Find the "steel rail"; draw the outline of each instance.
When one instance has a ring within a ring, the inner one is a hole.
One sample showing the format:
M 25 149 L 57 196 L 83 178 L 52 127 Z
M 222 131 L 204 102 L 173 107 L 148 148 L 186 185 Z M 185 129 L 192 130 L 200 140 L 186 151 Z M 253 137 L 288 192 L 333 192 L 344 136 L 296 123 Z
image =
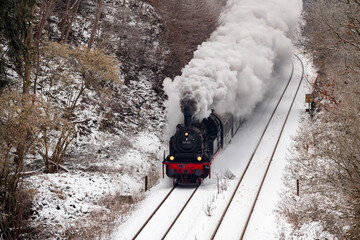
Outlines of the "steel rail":
M 291 75 L 287 84 L 273 112 L 272 113 L 270 118 L 253 152 L 247 165 L 238 182 L 229 202 L 226 207 L 225 211 L 224 211 L 218 224 L 215 231 L 210 239 L 214 239 L 219 228 L 230 206 L 231 202 L 232 202 L 241 183 L 249 167 L 260 144 L 272 120 L 279 105 L 282 100 L 289 85 L 292 79 L 294 71 L 294 65 L 292 62 L 292 70 Z M 171 194 L 175 188 L 175 185 L 169 192 L 158 206 L 152 213 L 135 235 L 131 240 L 135 240 L 142 231 L 157 212 L 168 198 Z M 198 185 L 177 215 L 166 232 L 161 239 L 165 239 L 165 238 L 175 224 L 178 219 L 189 203 L 197 190 L 198 190 L 199 186 Z M 282 129 L 274 151 L 271 157 L 271 162 L 277 147 L 286 122 L 288 118 L 290 112 L 289 111 Z M 247 221 L 246 226 L 243 230 L 241 240 L 244 235 L 248 224 L 250 220 L 253 209 L 252 209 Z M 291 109 L 295 100 L 294 96 L 290 109 Z M 270 164 L 269 164 L 266 170 L 265 177 L 267 173 L 270 165 Z M 255 207 L 256 201 L 258 197 L 259 193 L 258 193 L 253 207 Z M 300 82 L 297 90 L 295 96 L 296 96 L 300 86 Z M 264 182 L 265 178 L 263 178 L 260 189 Z M 304 71 L 303 63 L 301 62 L 302 66 Z M 300 61 L 300 58 L 296 56 Z M 302 77 L 301 81 L 303 79 L 303 75 Z
M 261 136 L 249 160 L 238 182 L 224 211 L 211 237 L 211 240 L 213 240 L 215 237 L 229 208 L 244 177 L 247 171 L 262 140 L 275 114 L 275 113 L 283 98 L 293 77 L 294 69 L 294 64 L 292 61 L 292 70 L 288 81 L 286 86 L 283 91 L 281 96 L 273 112 L 272 113 L 270 118 L 264 130 L 263 131 Z
M 282 136 L 283 131 L 285 127 L 289 117 L 296 98 L 298 94 L 300 87 L 304 77 L 304 67 L 303 63 L 299 57 L 295 54 L 294 54 L 299 60 L 302 66 L 302 74 L 296 92 L 292 101 L 286 117 L 282 127 L 278 138 L 275 146 L 268 164 L 263 178 L 262 179 L 261 183 L 257 192 L 257 194 L 250 211 L 246 221 L 246 223 L 242 231 L 240 238 L 240 240 L 243 240 L 245 234 L 257 202 L 259 196 L 266 178 L 274 156 L 278 147 L 278 145 Z
M 180 211 L 176 217 L 173 221 L 168 229 L 161 239 L 165 239 L 165 238 L 172 228 L 184 210 L 185 209 L 192 198 L 197 190 L 198 190 L 199 186 L 198 185 L 191 195 Z
M 152 213 L 149 217 L 137 232 L 132 239 L 133 240 L 135 240 L 141 232 L 146 226 L 148 223 L 160 208 L 163 204 L 168 198 L 174 190 L 177 187 L 175 186 L 174 186 L 165 197 L 157 207 Z

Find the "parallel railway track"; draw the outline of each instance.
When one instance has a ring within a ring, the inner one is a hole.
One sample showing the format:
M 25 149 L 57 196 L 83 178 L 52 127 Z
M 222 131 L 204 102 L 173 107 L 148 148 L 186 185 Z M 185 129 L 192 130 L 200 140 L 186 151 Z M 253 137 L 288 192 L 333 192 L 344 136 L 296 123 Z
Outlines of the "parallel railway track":
M 163 204 L 168 198 L 170 195 L 174 190 L 176 186 L 174 186 L 164 198 L 151 214 L 140 228 L 136 233 L 132 239 L 133 240 L 135 240 L 141 232 L 146 226 L 153 217 L 158 211 Z
M 274 156 L 276 151 L 284 129 L 288 119 L 294 103 L 304 77 L 304 66 L 300 58 L 296 55 L 294 56 L 300 61 L 302 68 L 302 75 L 293 98 L 280 132 L 268 163 L 264 174 L 262 177 L 261 183 L 256 193 L 256 197 L 251 206 L 251 208 L 246 219 L 246 222 L 241 232 L 240 239 L 241 240 L 243 239 L 245 234 L 257 202 L 259 196 L 266 178 Z M 269 125 L 272 120 L 279 105 L 282 100 L 287 89 L 293 76 L 294 68 L 293 64 L 293 69 L 290 77 L 286 87 L 283 92 L 264 130 L 261 137 L 258 142 L 256 147 L 253 152 L 249 161 L 237 184 L 225 209 L 210 239 L 214 239 L 217 235 L 219 229 L 222 224 L 225 217 L 231 205 L 234 201 L 236 194 L 237 193 L 245 175 L 250 165 L 267 130 Z
M 290 78 L 286 85 L 278 102 L 267 123 L 265 128 L 262 133 L 260 138 L 257 143 L 255 148 L 243 172 L 240 177 L 238 182 L 224 211 L 220 218 L 212 235 L 210 239 L 214 239 L 222 236 L 217 236 L 218 231 L 223 222 L 229 208 L 236 197 L 236 193 L 238 190 L 242 182 L 245 175 L 248 171 L 248 169 L 251 164 L 256 152 L 257 152 L 259 147 L 270 124 L 273 119 L 276 112 L 284 96 L 293 77 L 294 69 L 294 65 L 293 65 Z M 260 193 L 265 180 L 273 158 L 280 140 L 283 131 L 285 126 L 299 89 L 302 81 L 300 81 L 290 107 L 287 113 L 287 115 L 274 148 L 265 172 L 258 190 L 256 194 L 255 200 L 252 204 L 251 209 L 247 217 L 246 223 L 242 230 L 240 239 L 243 239 L 244 236 L 249 223 L 253 212 L 256 205 L 256 202 Z M 165 239 L 193 197 L 199 188 L 200 187 L 196 187 L 193 191 L 190 196 L 177 214 L 175 218 L 173 217 L 170 219 L 164 219 L 164 221 L 168 221 L 172 223 L 164 229 L 161 239 Z M 132 239 L 144 239 L 139 237 L 144 229 L 154 217 L 162 207 L 169 197 L 174 191 L 176 187 L 173 187 L 147 219 L 137 232 Z M 304 72 L 304 68 L 303 64 L 300 59 L 296 56 L 300 60 L 302 67 L 302 72 Z
M 138 239 L 139 236 L 146 227 L 147 227 L 149 223 L 159 211 L 164 204 L 169 198 L 174 191 L 176 187 L 177 186 L 174 186 L 163 199 L 160 203 L 151 214 L 140 228 L 136 233 L 132 239 L 133 240 Z M 164 239 L 182 213 L 189 203 L 196 192 L 199 188 L 199 186 L 198 186 L 194 189 L 193 189 L 191 194 L 187 199 L 185 203 L 174 219 L 168 219 L 168 220 L 172 221 L 171 225 L 169 226 L 163 235 L 164 236 L 160 239 Z M 157 227 L 159 224 L 161 223 L 157 223 Z

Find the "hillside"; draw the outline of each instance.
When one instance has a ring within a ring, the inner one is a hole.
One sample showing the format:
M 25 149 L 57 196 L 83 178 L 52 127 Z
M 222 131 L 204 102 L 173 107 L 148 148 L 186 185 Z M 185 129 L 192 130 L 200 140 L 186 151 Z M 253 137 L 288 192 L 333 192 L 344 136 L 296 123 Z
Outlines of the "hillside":
M 131 209 L 146 196 L 144 189 L 144 178 L 148 177 L 148 189 L 156 184 L 160 176 L 160 164 L 167 141 L 164 137 L 165 117 L 163 102 L 166 97 L 162 90 L 162 82 L 165 77 L 174 77 L 192 57 L 192 53 L 201 42 L 205 40 L 216 26 L 217 19 L 225 2 L 200 1 L 196 3 L 187 2 L 120 0 L 115 1 L 46 0 L 42 1 L 4 1 L 0 17 L 0 44 L 1 48 L 0 95 L 1 109 L 0 114 L 1 198 L 1 238 L 48 239 L 68 238 L 79 239 L 106 236 L 131 213 Z M 192 35 L 184 41 L 184 31 Z M 196 4 L 202 4 L 206 9 L 197 8 Z M 174 12 L 183 13 L 174 17 Z
M 274 0 L 281 7 L 273 8 L 272 2 L 248 1 L 250 8 L 243 8 L 240 1 L 212 0 L 22 0 L 16 1 L 2 0 L 0 13 L 0 239 L 94 239 L 109 238 L 127 220 L 147 202 L 142 200 L 155 197 L 146 190 L 156 185 L 161 188 L 165 183 L 158 184 L 161 176 L 161 161 L 167 148 L 169 134 L 182 119 L 181 108 L 191 106 L 196 119 L 208 116 L 210 107 L 221 113 L 230 112 L 235 116 L 254 119 L 253 124 L 265 120 L 259 115 L 252 115 L 253 111 L 265 104 L 276 73 L 284 71 L 292 50 L 292 40 L 297 39 L 297 48 L 317 71 L 306 76 L 308 90 L 314 100 L 308 113 L 303 114 L 297 134 L 292 140 L 287 136 L 287 142 L 294 142 L 287 157 L 285 147 L 281 160 L 288 160 L 281 202 L 277 208 L 279 239 L 360 239 L 360 171 L 359 96 L 360 4 L 358 0 L 341 1 L 331 0 L 294 0 L 289 2 Z M 301 35 L 296 36 L 301 4 L 303 8 Z M 210 179 L 208 185 L 216 189 L 219 179 Z M 197 208 L 198 215 L 203 214 L 203 209 Z M 299 182 L 299 192 L 293 191 Z M 275 180 L 280 187 L 279 174 Z M 204 225 L 209 220 L 204 216 Z
M 302 43 L 308 53 L 312 55 L 314 64 L 317 71 L 316 75 L 309 81 L 310 89 L 314 97 L 313 109 L 302 118 L 300 130 L 294 139 L 295 141 L 289 161 L 288 172 L 284 179 L 286 187 L 283 194 L 283 200 L 279 208 L 280 215 L 286 218 L 287 224 L 284 231 L 284 238 L 309 239 L 360 239 L 359 207 L 360 199 L 359 183 L 360 179 L 359 130 L 359 65 L 360 35 L 359 31 L 360 5 L 359 1 L 306 1 L 304 12 L 304 19 L 306 23 L 303 29 L 303 39 Z M 297 179 L 300 186 L 298 196 L 294 190 Z

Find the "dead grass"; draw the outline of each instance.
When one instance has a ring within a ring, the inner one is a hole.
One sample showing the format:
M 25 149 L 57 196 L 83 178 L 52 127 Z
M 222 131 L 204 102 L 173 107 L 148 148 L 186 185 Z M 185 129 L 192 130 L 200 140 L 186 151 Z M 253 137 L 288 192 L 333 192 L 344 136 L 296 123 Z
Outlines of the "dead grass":
M 99 204 L 99 209 L 92 212 L 85 218 L 77 220 L 75 223 L 68 227 L 65 233 L 65 238 L 68 239 L 80 240 L 85 239 L 99 239 L 108 238 L 114 231 L 116 227 L 126 219 L 126 217 L 130 215 L 134 209 L 137 203 L 144 198 L 142 194 L 134 195 L 122 195 L 119 191 L 114 194 L 109 194 L 100 199 Z
M 156 185 L 159 181 L 160 171 L 159 173 L 160 169 L 154 164 L 152 164 L 147 173 L 148 179 L 148 189 L 151 188 Z
M 128 216 L 132 213 L 138 203 L 143 200 L 145 196 L 143 191 L 130 195 L 122 195 L 120 191 L 112 194 L 109 194 L 100 199 L 98 203 L 99 209 L 91 212 L 87 217 L 78 220 L 66 229 L 65 236 L 66 239 L 102 239 L 107 238 L 114 232 L 115 228 L 125 221 Z M 149 189 L 157 184 L 159 180 L 159 170 L 154 164 L 149 169 L 146 175 L 148 178 L 148 189 Z
M 9 217 L 5 217 L 4 211 L 2 211 L 2 215 L 1 222 L 0 239 L 23 239 L 23 236 L 29 236 L 25 239 L 32 239 L 28 237 L 37 231 L 37 229 L 31 227 L 30 222 L 31 217 L 35 214 L 32 209 L 32 203 L 33 199 L 32 198 L 34 194 L 34 190 L 32 189 L 29 190 L 23 187 L 19 187 L 16 192 L 14 197 L 13 202 L 8 202 L 6 207 L 14 210 Z M 6 221 L 12 221 L 10 225 L 9 231 L 3 231 L 2 227 L 6 227 Z

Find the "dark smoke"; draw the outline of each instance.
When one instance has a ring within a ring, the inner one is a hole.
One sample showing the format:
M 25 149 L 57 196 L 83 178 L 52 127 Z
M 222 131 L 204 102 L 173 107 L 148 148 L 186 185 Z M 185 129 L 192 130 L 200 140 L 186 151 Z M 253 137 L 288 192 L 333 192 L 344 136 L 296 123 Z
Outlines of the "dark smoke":
M 197 104 L 196 100 L 190 96 L 186 96 L 180 100 L 181 111 L 185 114 L 183 115 L 192 116 L 193 116 L 198 107 Z

